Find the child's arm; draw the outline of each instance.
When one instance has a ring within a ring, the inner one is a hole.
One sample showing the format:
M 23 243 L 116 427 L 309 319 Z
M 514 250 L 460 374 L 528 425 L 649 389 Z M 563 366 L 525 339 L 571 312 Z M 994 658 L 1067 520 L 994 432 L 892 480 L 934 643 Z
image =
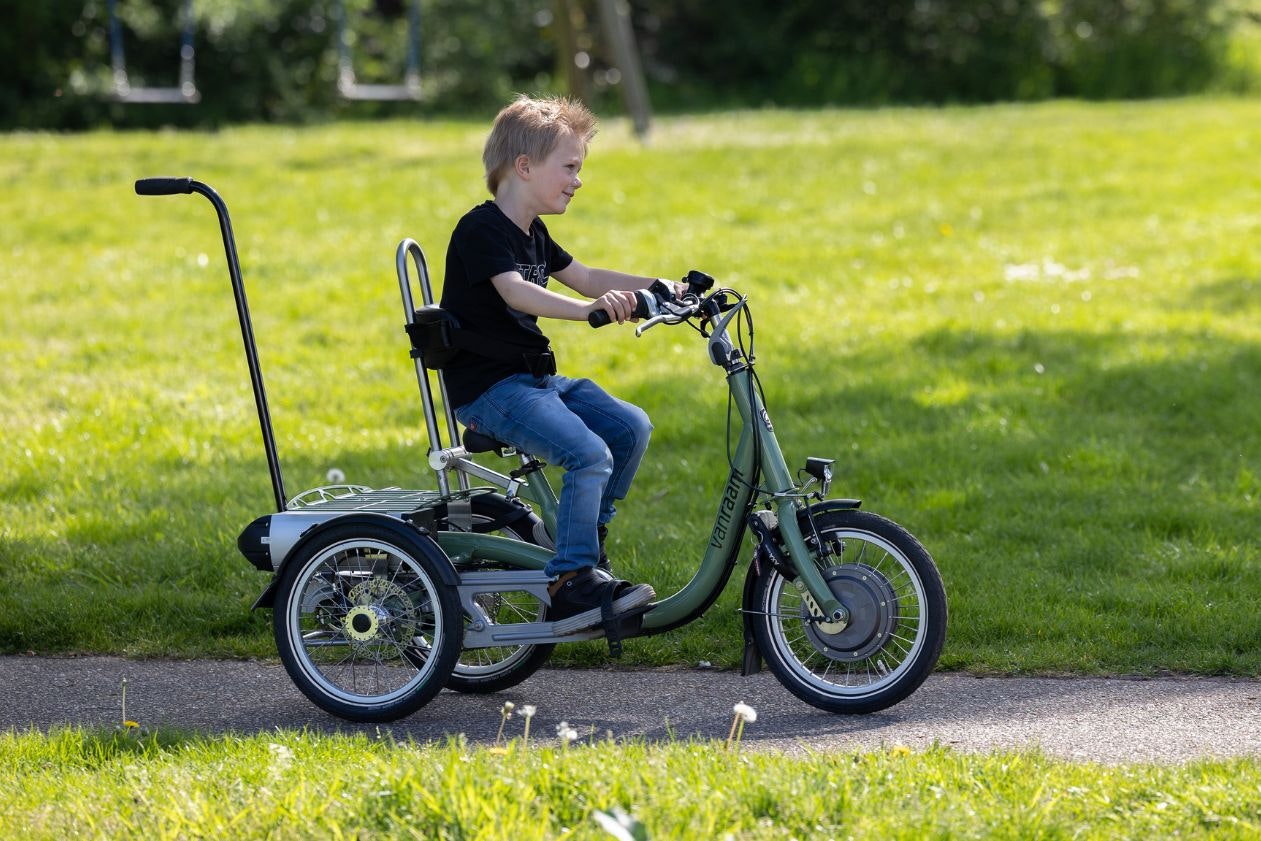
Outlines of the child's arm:
M 509 307 L 534 316 L 579 321 L 585 321 L 590 313 L 600 309 L 606 311 L 612 320 L 622 323 L 631 318 L 636 304 L 636 297 L 632 292 L 615 289 L 606 289 L 598 293 L 595 300 L 586 302 L 553 292 L 533 283 L 526 281 L 519 272 L 512 271 L 493 276 L 491 281 L 499 295 Z M 634 289 L 648 285 L 649 279 L 635 278 L 640 285 L 628 287 Z M 627 280 L 633 276 L 623 275 Z M 556 273 L 558 280 L 562 273 Z
M 631 291 L 646 288 L 654 282 L 656 278 L 636 276 L 613 270 L 587 267 L 575 259 L 564 269 L 554 273 L 554 277 L 575 291 L 589 298 L 598 298 L 605 293 L 616 290 Z

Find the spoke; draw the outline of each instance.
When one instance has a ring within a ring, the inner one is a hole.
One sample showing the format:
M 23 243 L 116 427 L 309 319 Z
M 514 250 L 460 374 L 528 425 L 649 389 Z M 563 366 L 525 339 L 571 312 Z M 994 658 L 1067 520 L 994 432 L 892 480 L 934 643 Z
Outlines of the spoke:
M 914 639 L 908 639 L 898 634 L 895 633 L 890 635 L 890 640 L 895 640 L 906 645 L 905 651 L 908 652 L 912 650 L 914 646 Z

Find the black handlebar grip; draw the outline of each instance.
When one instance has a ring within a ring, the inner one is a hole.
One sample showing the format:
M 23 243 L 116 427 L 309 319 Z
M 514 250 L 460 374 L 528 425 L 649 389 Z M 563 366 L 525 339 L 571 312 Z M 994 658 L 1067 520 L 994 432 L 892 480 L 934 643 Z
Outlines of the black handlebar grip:
M 193 179 L 189 177 L 155 177 L 140 179 L 135 182 L 135 192 L 139 195 L 167 195 L 188 194 L 192 192 L 191 184 Z
M 631 318 L 647 318 L 650 314 L 650 309 L 648 297 L 648 293 L 642 290 L 635 291 L 636 302 Z M 597 310 L 588 314 L 588 322 L 594 328 L 602 327 L 612 322 L 612 319 L 605 310 Z

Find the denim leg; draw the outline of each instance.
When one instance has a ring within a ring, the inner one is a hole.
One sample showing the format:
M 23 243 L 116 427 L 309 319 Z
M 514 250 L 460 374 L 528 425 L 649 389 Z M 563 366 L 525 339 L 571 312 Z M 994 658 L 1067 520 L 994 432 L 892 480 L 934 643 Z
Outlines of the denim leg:
M 600 501 L 599 524 L 608 524 L 615 512 L 614 502 L 625 498 L 648 446 L 653 427 L 646 413 L 637 406 L 612 396 L 591 380 L 552 376 L 550 380 L 566 406 L 584 421 L 587 427 L 605 442 L 613 458 L 613 470 Z
M 614 469 L 614 460 L 608 446 L 577 414 L 567 407 L 549 381 L 555 378 L 536 378 L 530 375 L 516 375 L 497 383 L 475 401 L 457 410 L 457 417 L 465 425 L 511 444 L 565 470 L 557 514 L 556 554 L 544 571 L 550 576 L 595 565 L 598 559 L 597 523 L 605 490 Z

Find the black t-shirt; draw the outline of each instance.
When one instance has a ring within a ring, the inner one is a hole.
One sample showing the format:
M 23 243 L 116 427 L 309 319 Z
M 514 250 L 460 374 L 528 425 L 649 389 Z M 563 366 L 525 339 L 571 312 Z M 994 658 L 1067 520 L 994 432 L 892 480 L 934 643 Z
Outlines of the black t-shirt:
M 551 238 L 543 222 L 536 217 L 531 224 L 530 234 L 526 234 L 491 201 L 487 201 L 463 215 L 453 232 L 447 252 L 445 275 L 440 305 L 457 318 L 463 330 L 523 349 L 521 360 L 506 360 L 462 350 L 443 372 L 451 405 L 456 408 L 472 401 L 501 379 L 530 370 L 524 354 L 547 350 L 549 341 L 538 327 L 537 318 L 508 307 L 489 278 L 515 269 L 526 280 L 546 288 L 550 275 L 571 265 L 573 258 Z

